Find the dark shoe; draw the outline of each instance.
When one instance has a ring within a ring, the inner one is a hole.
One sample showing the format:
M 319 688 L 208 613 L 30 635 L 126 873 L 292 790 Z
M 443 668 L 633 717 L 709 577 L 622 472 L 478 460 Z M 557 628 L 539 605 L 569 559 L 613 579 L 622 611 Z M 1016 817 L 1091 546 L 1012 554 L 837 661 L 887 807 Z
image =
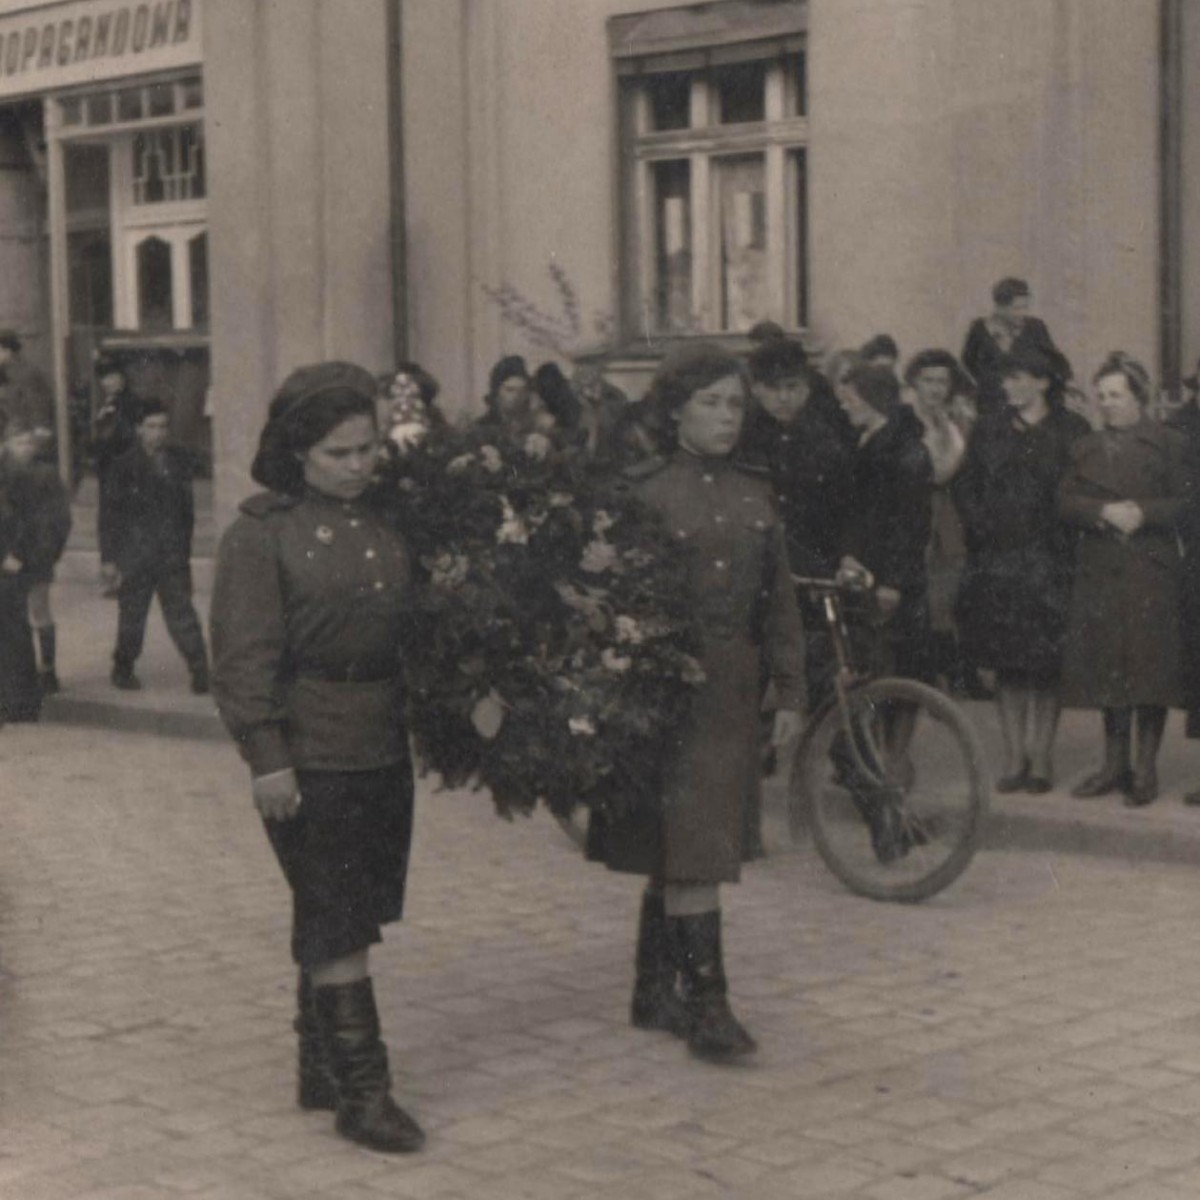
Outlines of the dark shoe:
M 57 646 L 56 627 L 52 624 L 35 629 L 40 661 L 40 670 L 39 674 L 43 695 L 57 694 L 61 689 L 56 673 L 56 656 Z
M 688 1048 L 695 1056 L 714 1062 L 729 1062 L 753 1053 L 757 1048 L 755 1041 L 733 1015 L 729 1007 L 721 944 L 721 914 L 718 910 L 694 916 L 672 917 L 668 919 L 677 949 L 689 1022 L 687 1036 Z
M 1071 795 L 1076 798 L 1094 798 L 1120 791 L 1128 792 L 1132 786 L 1132 775 L 1128 769 L 1114 771 L 1106 768 L 1087 777 L 1071 790 Z
M 207 695 L 210 691 L 210 676 L 207 664 L 201 664 L 192 668 L 191 673 L 191 692 L 196 695 Z
M 1027 759 L 1017 772 L 1000 778 L 996 781 L 995 791 L 1000 794 L 1010 794 L 1026 789 L 1030 779 L 1030 767 Z
M 1048 777 L 1029 775 L 1026 780 L 1024 787 L 1025 792 L 1031 794 L 1045 794 L 1053 790 L 1054 785 L 1052 780 Z
M 110 677 L 112 685 L 122 690 L 140 690 L 143 685 L 131 667 L 114 666 Z
M 60 682 L 54 670 L 43 670 L 39 675 L 40 684 L 43 695 L 49 695 L 58 694 L 61 690 Z
M 888 865 L 906 856 L 914 844 L 914 840 L 905 822 L 900 804 L 886 792 L 880 791 L 864 799 L 859 806 L 866 819 L 873 853 L 881 865 Z
M 1122 802 L 1125 807 L 1132 808 L 1144 807 L 1153 803 L 1158 797 L 1158 784 L 1156 771 L 1152 769 L 1144 773 L 1135 773 Z
M 661 894 L 643 893 L 635 963 L 636 977 L 631 1006 L 631 1023 L 635 1028 L 666 1031 L 680 1037 L 687 1037 L 689 1021 L 686 1007 L 677 990 L 677 972 Z
M 298 1036 L 298 1072 L 297 1103 L 301 1109 L 312 1111 L 321 1110 L 336 1111 L 336 1089 L 328 1067 L 320 1035 L 320 1028 L 310 979 L 306 971 L 302 970 L 298 973 L 297 992 L 297 1012 L 294 1022 L 294 1028 Z
M 1185 794 L 1182 802 L 1185 806 L 1192 807 L 1200 807 L 1200 788 Z
M 420 1150 L 426 1137 L 414 1120 L 395 1104 L 391 1096 L 387 1052 L 379 1036 L 380 1027 L 370 978 L 349 984 L 314 987 L 314 995 L 322 1042 L 337 1092 L 336 1129 L 344 1138 L 384 1153 L 409 1153 Z

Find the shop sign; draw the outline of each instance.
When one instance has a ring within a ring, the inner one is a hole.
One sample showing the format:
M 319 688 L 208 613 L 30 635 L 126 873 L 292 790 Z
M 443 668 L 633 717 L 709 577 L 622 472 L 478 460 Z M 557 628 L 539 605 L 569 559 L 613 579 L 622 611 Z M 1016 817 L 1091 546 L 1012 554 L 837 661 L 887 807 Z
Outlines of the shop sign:
M 76 0 L 27 9 L 0 19 L 0 98 L 42 92 L 153 71 L 197 64 L 203 60 L 199 0 Z

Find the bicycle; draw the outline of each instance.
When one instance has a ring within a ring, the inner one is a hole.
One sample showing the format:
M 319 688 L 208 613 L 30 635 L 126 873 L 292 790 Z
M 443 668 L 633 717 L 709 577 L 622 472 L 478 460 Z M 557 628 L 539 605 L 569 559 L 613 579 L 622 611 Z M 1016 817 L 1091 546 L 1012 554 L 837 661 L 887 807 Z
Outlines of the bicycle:
M 793 839 L 801 839 L 808 831 L 825 866 L 851 891 L 876 900 L 919 902 L 947 888 L 969 865 L 981 835 L 990 800 L 989 779 L 978 738 L 959 707 L 943 693 L 916 680 L 872 674 L 857 667 L 844 602 L 848 596 L 869 594 L 865 583 L 794 576 L 794 583 L 819 603 L 832 644 L 836 666 L 830 695 L 816 707 L 798 743 L 789 779 L 788 814 Z

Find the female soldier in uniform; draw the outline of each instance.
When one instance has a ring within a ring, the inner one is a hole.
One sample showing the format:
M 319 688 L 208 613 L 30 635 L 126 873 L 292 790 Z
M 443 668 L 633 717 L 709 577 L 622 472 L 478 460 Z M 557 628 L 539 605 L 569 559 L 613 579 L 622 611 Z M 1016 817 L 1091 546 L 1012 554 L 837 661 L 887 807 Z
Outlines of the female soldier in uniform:
M 649 876 L 642 906 L 631 1017 L 636 1027 L 673 1031 L 700 1057 L 723 1061 L 754 1051 L 755 1042 L 730 1012 L 722 954 L 719 884 L 737 881 L 746 848 L 746 809 L 755 803 L 759 786 L 758 723 L 763 655 L 779 699 L 773 740 L 780 745 L 799 732 L 803 690 L 803 632 L 788 569 L 784 533 L 772 501 L 769 480 L 731 462 L 749 400 L 749 381 L 742 363 L 710 345 L 699 344 L 666 360 L 651 391 L 676 445 L 668 457 L 655 457 L 626 471 L 639 495 L 660 513 L 690 553 L 688 591 L 702 631 L 705 681 L 695 698 L 691 720 L 670 769 L 660 811 L 651 817 L 595 818 L 589 831 L 589 854 L 611 868 Z M 683 978 L 682 1002 L 676 991 L 677 971 Z
M 366 371 L 346 363 L 327 363 L 294 371 L 271 404 L 251 476 L 270 490 L 248 499 L 221 542 L 212 604 L 213 688 L 221 714 L 251 770 L 254 801 L 293 894 L 292 955 L 298 964 L 299 1104 L 305 1108 L 336 1108 L 339 1134 L 377 1150 L 408 1153 L 422 1146 L 423 1132 L 393 1101 L 368 964 L 368 948 L 381 939 L 380 926 L 401 917 L 412 828 L 413 777 L 402 713 L 401 637 L 410 571 L 405 545 L 383 517 L 369 485 L 378 455 L 374 378 Z

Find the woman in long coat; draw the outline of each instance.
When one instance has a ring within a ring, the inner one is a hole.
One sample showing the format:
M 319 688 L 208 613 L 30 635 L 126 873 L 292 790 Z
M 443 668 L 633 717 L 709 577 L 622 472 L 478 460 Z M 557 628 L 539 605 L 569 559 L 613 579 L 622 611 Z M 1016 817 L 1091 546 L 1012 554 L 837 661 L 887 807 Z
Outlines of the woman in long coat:
M 1073 448 L 1070 465 L 1059 489 L 1058 507 L 1061 518 L 1080 533 L 1064 660 L 1064 704 L 1104 710 L 1105 754 L 1102 768 L 1074 788 L 1075 796 L 1092 797 L 1122 790 L 1127 807 L 1150 804 L 1157 796 L 1156 760 L 1169 707 L 1182 704 L 1179 598 L 1181 565 L 1177 525 L 1187 494 L 1186 443 L 1180 434 L 1152 420 L 1145 411 L 1152 393 L 1148 373 L 1134 358 L 1119 352 L 1110 355 L 1093 378 L 1105 427 L 1080 439 Z M 1137 717 L 1136 751 L 1131 765 L 1130 738 L 1134 710 Z
M 1008 406 L 983 418 L 974 430 L 954 492 L 968 546 L 967 562 L 956 609 L 965 652 L 973 662 L 996 671 L 997 699 L 1005 752 L 1005 769 L 996 790 L 1044 793 L 1052 787 L 1051 755 L 1060 708 L 1058 691 L 1072 575 L 1074 535 L 1059 520 L 1056 500 L 1071 446 L 1090 431 L 1087 423 L 1062 405 L 1052 363 L 1033 351 L 1011 355 L 1002 371 Z
M 298 966 L 299 1105 L 307 1109 L 336 1109 L 338 1133 L 377 1151 L 410 1152 L 422 1146 L 423 1131 L 394 1101 L 368 964 L 369 947 L 381 940 L 381 926 L 402 915 L 412 824 L 414 783 L 403 716 L 402 645 L 410 570 L 405 544 L 386 519 L 384 499 L 370 487 L 379 452 L 374 378 L 360 367 L 336 362 L 297 369 L 273 399 L 251 474 L 267 491 L 250 497 L 221 540 L 212 602 L 213 690 L 221 715 L 251 771 L 253 800 L 293 896 L 292 955 Z
M 700 343 L 666 360 L 652 388 L 656 404 L 665 412 L 676 448 L 626 471 L 637 494 L 659 512 L 689 552 L 688 592 L 702 631 L 705 681 L 695 698 L 691 718 L 670 768 L 660 813 L 592 820 L 588 853 L 611 868 L 649 876 L 639 926 L 632 1022 L 637 1027 L 668 1030 L 685 1038 L 694 1054 L 719 1061 L 753 1052 L 755 1043 L 729 1010 L 722 951 L 719 884 L 737 882 L 745 852 L 746 809 L 755 802 L 759 785 L 759 713 L 764 653 L 779 701 L 773 740 L 779 745 L 798 734 L 803 693 L 803 633 L 789 572 L 783 530 L 774 506 L 768 478 L 731 462 L 749 400 L 749 382 L 742 363 L 714 346 Z M 683 981 L 682 1004 L 675 991 L 677 970 Z

